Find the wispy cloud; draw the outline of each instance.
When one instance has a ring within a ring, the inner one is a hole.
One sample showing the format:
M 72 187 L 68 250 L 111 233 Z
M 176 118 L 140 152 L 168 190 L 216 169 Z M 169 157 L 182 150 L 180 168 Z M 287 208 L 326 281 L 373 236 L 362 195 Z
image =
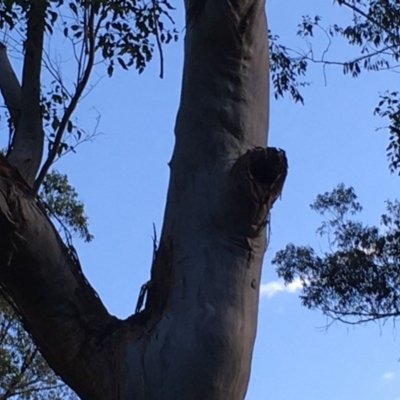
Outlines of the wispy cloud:
M 388 372 L 387 372 L 382 375 L 382 379 L 387 380 L 391 380 L 395 377 L 395 373 L 390 371 Z
M 302 288 L 302 283 L 298 277 L 293 282 L 287 285 L 286 286 L 282 280 L 271 281 L 260 286 L 260 296 L 270 298 L 274 296 L 280 292 L 294 293 Z

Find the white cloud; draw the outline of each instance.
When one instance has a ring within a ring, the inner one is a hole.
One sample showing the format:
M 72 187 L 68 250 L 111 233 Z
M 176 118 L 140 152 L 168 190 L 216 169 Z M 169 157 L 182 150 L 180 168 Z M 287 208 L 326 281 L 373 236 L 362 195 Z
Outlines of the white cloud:
M 391 380 L 393 379 L 395 375 L 394 372 L 389 372 L 391 371 L 387 372 L 382 375 L 382 379 L 387 380 Z
M 294 293 L 302 288 L 302 283 L 298 277 L 293 282 L 287 285 L 286 286 L 282 280 L 271 281 L 260 286 L 260 296 L 270 298 L 274 296 L 280 292 Z

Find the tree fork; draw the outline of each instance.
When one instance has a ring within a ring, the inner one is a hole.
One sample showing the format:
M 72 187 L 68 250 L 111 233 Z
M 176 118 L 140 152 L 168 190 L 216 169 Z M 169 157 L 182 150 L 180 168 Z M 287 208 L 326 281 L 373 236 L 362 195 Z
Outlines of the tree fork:
M 43 228 L 36 223 L 42 218 L 41 225 L 50 223 L 30 188 L 15 169 L 10 166 L 4 158 L 0 158 L 0 245 L 1 249 L 0 268 L 0 277 L 17 306 L 23 321 L 51 366 L 85 399 L 113 399 L 117 390 L 104 376 L 114 376 L 111 382 L 121 382 L 121 369 L 114 366 L 119 363 L 135 363 L 143 357 L 140 352 L 131 356 L 131 360 L 124 360 L 128 355 L 126 346 L 133 346 L 135 340 L 139 348 L 151 341 L 165 329 L 162 325 L 174 318 L 171 309 L 184 303 L 185 297 L 173 305 L 173 290 L 178 286 L 176 278 L 176 262 L 172 257 L 172 242 L 160 246 L 156 254 L 148 300 L 145 310 L 139 314 L 148 318 L 140 318 L 136 313 L 123 322 L 109 315 L 93 290 L 87 282 L 72 255 L 59 239 L 51 226 Z M 228 190 L 243 205 L 248 204 L 245 214 L 254 216 L 250 224 L 242 225 L 251 230 L 246 232 L 253 238 L 248 240 L 245 252 L 251 254 L 259 250 L 254 244 L 259 241 L 260 227 L 264 225 L 269 208 L 278 195 L 286 174 L 286 160 L 283 152 L 273 149 L 255 149 L 240 157 L 230 170 Z M 249 281 L 252 291 L 258 296 L 258 281 L 253 278 Z M 142 398 L 139 394 L 122 396 L 121 399 Z M 229 209 L 233 214 L 238 205 L 231 201 Z M 144 375 L 143 360 L 136 375 Z M 193 399 L 201 398 L 205 393 L 199 389 L 198 396 L 191 395 Z M 225 329 L 216 336 L 225 337 L 227 333 Z M 110 347 L 115 353 L 115 360 L 109 353 Z M 201 343 L 203 332 L 195 339 Z M 37 242 L 31 239 L 40 232 Z M 46 249 L 39 242 L 45 239 Z M 45 254 L 38 254 L 37 249 L 41 249 Z M 226 307 L 222 307 L 218 313 L 223 313 Z M 246 256 L 247 262 L 253 257 Z M 97 367 L 88 368 L 92 363 Z M 207 304 L 198 304 L 202 308 Z M 166 398 L 156 396 L 148 398 Z M 160 356 L 164 353 L 159 349 Z M 210 345 L 214 347 L 212 339 Z M 189 392 L 184 391 L 186 397 Z
M 159 247 L 154 257 L 144 310 L 122 321 L 109 314 L 93 289 L 85 279 L 73 249 L 63 244 L 32 189 L 4 159 L 0 157 L 0 280 L 16 305 L 27 328 L 52 368 L 85 400 L 242 400 L 246 392 L 255 337 L 262 261 L 266 245 L 266 226 L 271 207 L 281 191 L 287 172 L 287 161 L 283 151 L 265 147 L 267 142 L 269 97 L 268 33 L 263 0 L 214 0 L 210 1 L 186 0 L 186 9 L 194 12 L 192 20 L 189 14 L 185 42 L 185 56 L 181 100 L 175 130 L 176 142 L 170 165 L 170 180 Z M 20 173 L 26 178 L 26 171 L 19 168 Z

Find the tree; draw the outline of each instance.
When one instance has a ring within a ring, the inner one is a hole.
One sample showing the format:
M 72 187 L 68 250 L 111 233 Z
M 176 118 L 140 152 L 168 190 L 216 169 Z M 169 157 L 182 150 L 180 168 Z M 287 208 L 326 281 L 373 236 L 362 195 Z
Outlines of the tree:
M 111 316 L 83 274 L 73 245 L 64 244 L 49 219 L 46 208 L 35 194 L 46 172 L 60 150 L 63 136 L 68 129 L 71 114 L 77 104 L 94 63 L 94 52 L 100 49 L 111 74 L 116 60 L 123 68 L 134 64 L 140 71 L 149 57 L 148 37 L 154 33 L 157 42 L 169 39 L 161 34 L 160 18 L 170 6 L 165 1 L 142 6 L 130 1 L 77 1 L 64 5 L 61 1 L 36 0 L 31 2 L 5 2 L 3 22 L 11 24 L 16 20 L 26 29 L 24 65 L 21 88 L 3 54 L 2 68 L 8 71 L 8 79 L 0 80 L 0 87 L 10 114 L 13 136 L 7 158 L 0 158 L 0 272 L 1 290 L 15 304 L 22 321 L 49 364 L 82 399 L 242 399 L 246 391 L 255 334 L 260 273 L 265 244 L 265 229 L 271 207 L 281 191 L 287 171 L 285 152 L 272 148 L 265 148 L 268 125 L 268 39 L 263 0 L 248 0 L 240 2 L 186 0 L 185 58 L 181 99 L 175 131 L 176 142 L 170 167 L 171 175 L 162 233 L 154 255 L 150 281 L 143 287 L 144 307 L 124 321 Z M 43 120 L 52 113 L 41 107 L 41 70 L 44 31 L 51 33 L 61 7 L 69 8 L 79 21 L 61 30 L 67 37 L 71 32 L 83 49 L 80 73 L 72 95 L 57 81 L 53 94 L 66 98 L 65 114 L 56 120 L 54 137 L 49 135 L 50 149 L 46 160 L 40 169 L 44 139 Z M 15 7 L 23 16 L 15 20 Z M 135 30 L 129 26 L 130 18 L 134 20 Z
M 318 195 L 311 208 L 326 218 L 317 231 L 322 236 L 327 236 L 329 245 L 328 250 L 319 254 L 309 246 L 296 246 L 290 244 L 276 254 L 273 262 L 277 267 L 278 274 L 288 283 L 299 277 L 303 285 L 301 297 L 302 303 L 309 308 L 317 308 L 332 319 L 351 324 L 355 324 L 400 317 L 400 295 L 399 290 L 400 268 L 400 204 L 398 200 L 386 202 L 386 213 L 381 216 L 380 226 L 369 226 L 353 219 L 362 209 L 353 188 L 347 188 L 342 184 L 330 192 Z
M 303 285 L 300 297 L 303 305 L 309 308 L 317 308 L 333 320 L 353 324 L 398 318 L 400 309 L 398 288 L 400 264 L 400 204 L 398 200 L 386 201 L 386 212 L 381 217 L 379 225 L 367 226 L 353 217 L 362 210 L 353 188 L 342 185 L 317 197 L 311 208 L 323 216 L 324 220 L 317 232 L 328 239 L 327 250 L 319 252 L 308 246 L 297 246 L 290 244 L 276 254 L 273 262 L 277 267 L 277 274 L 288 283 L 299 278 Z M 307 42 L 307 51 L 300 52 L 280 44 L 280 65 L 286 65 L 286 69 L 298 71 L 295 75 L 281 69 L 281 80 L 287 85 L 276 91 L 276 96 L 282 96 L 292 87 L 289 91 L 293 98 L 304 102 L 301 93 L 295 93 L 302 83 L 297 78 L 306 74 L 309 63 L 319 64 L 326 68 L 339 65 L 344 73 L 356 78 L 363 72 L 398 72 L 400 55 L 400 11 L 399 2 L 389 0 L 335 0 L 336 4 L 350 12 L 350 23 L 343 25 L 335 24 L 325 27 L 320 16 L 311 17 L 306 15 L 298 26 L 297 34 Z M 388 120 L 389 144 L 386 148 L 390 172 L 400 172 L 400 99 L 398 90 L 389 88 L 385 93 L 381 93 L 374 114 Z M 350 59 L 341 60 L 329 59 L 329 49 L 335 39 L 342 39 L 355 50 L 355 55 Z M 312 44 L 312 38 L 321 33 L 328 43 L 319 56 Z
M 17 398 L 29 400 L 43 400 L 47 399 L 58 400 L 67 399 L 72 400 L 77 398 L 68 388 L 65 384 L 58 379 L 41 356 L 37 348 L 18 320 L 12 307 L 2 298 L 0 298 L 0 399 L 5 400 L 13 398 Z

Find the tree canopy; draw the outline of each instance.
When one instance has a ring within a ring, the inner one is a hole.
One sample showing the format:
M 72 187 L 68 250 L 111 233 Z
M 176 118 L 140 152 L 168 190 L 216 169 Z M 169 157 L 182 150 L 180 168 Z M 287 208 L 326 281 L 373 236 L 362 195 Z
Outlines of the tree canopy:
M 317 308 L 333 319 L 352 324 L 382 319 L 397 318 L 400 314 L 400 202 L 396 200 L 386 202 L 386 213 L 381 216 L 379 225 L 370 226 L 354 219 L 363 210 L 353 189 L 342 184 L 332 191 L 317 196 L 311 208 L 325 218 L 316 232 L 327 239 L 327 250 L 319 252 L 308 246 L 297 246 L 290 244 L 284 249 L 278 252 L 272 262 L 276 265 L 278 274 L 289 284 L 298 277 L 303 285 L 301 296 L 302 303 L 309 308 Z

